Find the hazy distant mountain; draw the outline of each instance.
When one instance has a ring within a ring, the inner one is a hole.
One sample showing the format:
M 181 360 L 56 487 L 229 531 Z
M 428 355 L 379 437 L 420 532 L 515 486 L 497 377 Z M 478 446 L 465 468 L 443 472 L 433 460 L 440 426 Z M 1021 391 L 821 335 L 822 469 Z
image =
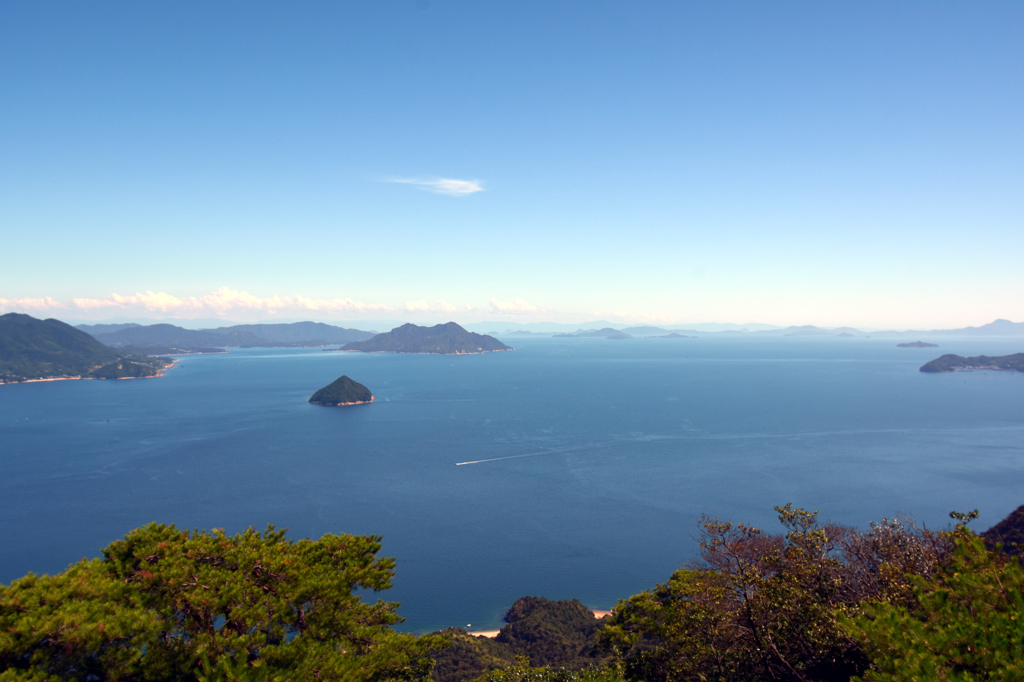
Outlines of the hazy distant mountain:
M 97 339 L 110 347 L 130 347 L 134 349 L 159 349 L 163 352 L 171 352 L 175 349 L 182 350 L 206 349 L 228 346 L 243 347 L 298 346 L 319 346 L 344 343 L 372 338 L 374 333 L 314 322 L 299 322 L 287 324 L 266 324 L 238 325 L 213 329 L 197 330 L 185 329 L 171 324 L 139 325 L 126 325 L 110 332 L 102 332 L 95 328 L 109 325 L 83 325 L 78 328 L 90 333 Z
M 670 330 L 682 332 L 686 331 L 693 332 L 713 333 L 722 332 L 759 332 L 777 330 L 783 329 L 776 325 L 757 323 L 736 324 L 734 323 L 688 323 L 684 325 L 685 329 L 674 326 Z
M 75 328 L 94 336 L 97 334 L 111 333 L 119 331 L 127 328 L 141 326 L 135 323 L 122 323 L 120 324 L 87 324 L 75 325 Z
M 830 336 L 835 334 L 832 331 L 824 329 L 811 325 L 804 325 L 802 326 L 792 326 L 781 330 L 784 336 Z
M 618 340 L 629 339 L 633 338 L 630 334 L 606 326 L 605 328 L 588 330 L 581 329 L 573 333 L 558 334 L 557 336 L 564 337 L 591 337 Z
M 464 326 L 468 330 L 482 333 L 489 330 L 504 329 L 508 330 L 510 324 L 514 324 L 517 331 L 528 331 L 540 334 L 547 334 L 573 332 L 581 328 L 592 329 L 617 326 L 613 323 L 603 320 L 572 324 L 551 322 L 523 323 L 518 322 L 512 323 L 505 321 L 485 321 L 477 323 L 470 323 Z
M 793 326 L 756 331 L 755 333 L 760 336 L 793 336 L 797 337 L 804 336 L 841 336 L 845 337 L 856 336 L 866 336 L 865 331 L 850 327 L 826 328 L 820 327 L 813 325 L 802 325 L 800 326 Z
M 630 327 L 619 330 L 625 333 L 634 336 L 648 336 L 665 335 L 669 333 L 669 330 L 658 327 L 650 326 L 637 326 L 635 327 Z
M 998 319 L 991 323 L 977 327 L 970 327 L 948 330 L 934 330 L 929 333 L 938 334 L 943 334 L 973 336 L 1024 336 L 1024 323 L 1016 323 L 1003 319 Z
M 144 377 L 157 375 L 171 361 L 162 359 L 128 356 L 104 345 L 88 334 L 55 319 L 40 320 L 24 314 L 11 313 L 0 316 L 0 382 L 6 383 L 37 379 L 71 377 L 110 378 Z
M 341 344 L 350 342 L 367 340 L 373 337 L 375 333 L 361 330 L 340 327 L 323 323 L 306 321 L 287 324 L 260 324 L 238 325 L 207 330 L 222 333 L 245 332 L 251 333 L 266 341 L 273 341 L 295 343 L 301 342 L 313 345 Z
M 262 339 L 251 332 L 236 331 L 224 334 L 214 330 L 190 330 L 169 324 L 157 324 L 153 325 L 128 327 L 114 332 L 93 334 L 95 338 L 104 344 L 111 347 L 130 346 L 137 348 L 153 347 L 187 348 L 224 346 L 261 345 Z
M 425 327 L 410 324 L 405 324 L 386 333 L 379 334 L 367 341 L 348 343 L 339 350 L 345 351 L 450 354 L 469 354 L 496 351 L 513 350 L 491 336 L 469 332 L 454 322 Z

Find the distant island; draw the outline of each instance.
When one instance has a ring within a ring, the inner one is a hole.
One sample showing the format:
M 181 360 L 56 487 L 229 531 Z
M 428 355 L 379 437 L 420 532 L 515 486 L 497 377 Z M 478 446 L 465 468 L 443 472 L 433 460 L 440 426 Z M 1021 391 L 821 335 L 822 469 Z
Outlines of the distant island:
M 939 373 L 969 370 L 991 370 L 1024 372 L 1024 352 L 1011 355 L 991 357 L 987 356 L 965 357 L 953 354 L 947 354 L 922 366 L 919 371 L 927 373 Z
M 563 333 L 553 335 L 556 337 L 589 337 L 602 338 L 614 340 L 622 340 L 634 338 L 630 334 L 610 327 L 594 330 L 585 330 L 581 329 L 574 333 Z
M 160 376 L 165 368 L 173 364 L 173 359 L 126 353 L 107 347 L 88 334 L 56 319 L 40 320 L 24 314 L 10 313 L 0 316 L 0 384 L 65 379 L 113 379 L 142 378 Z
M 346 351 L 436 354 L 474 354 L 488 352 L 515 350 L 491 336 L 469 332 L 454 322 L 425 327 L 412 324 L 405 324 L 386 333 L 379 334 L 368 340 L 348 343 L 336 350 Z
M 903 343 L 897 344 L 897 347 L 904 348 L 935 348 L 939 345 L 926 342 L 916 341 L 917 342 Z
M 671 333 L 653 337 L 656 338 L 692 338 L 689 336 L 673 332 Z
M 371 403 L 375 398 L 367 387 L 343 375 L 327 386 L 322 388 L 315 392 L 308 402 L 326 406 L 346 406 Z

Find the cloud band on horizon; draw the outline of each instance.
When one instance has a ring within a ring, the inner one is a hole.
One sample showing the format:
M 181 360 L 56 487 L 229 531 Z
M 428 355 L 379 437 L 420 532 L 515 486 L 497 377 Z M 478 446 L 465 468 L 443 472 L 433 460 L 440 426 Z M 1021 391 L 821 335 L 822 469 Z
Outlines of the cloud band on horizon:
M 133 311 L 140 313 L 205 314 L 223 315 L 235 312 L 260 312 L 272 315 L 284 312 L 357 313 L 476 313 L 487 312 L 514 315 L 526 312 L 543 312 L 522 299 L 504 303 L 491 298 L 488 308 L 478 308 L 470 305 L 456 306 L 442 299 L 431 305 L 424 300 L 407 301 L 401 306 L 378 303 L 366 303 L 346 297 L 328 298 L 316 298 L 299 295 L 261 297 L 226 286 L 202 296 L 177 296 L 164 292 L 147 291 L 130 295 L 112 294 L 98 298 L 76 297 L 69 303 L 63 303 L 50 297 L 30 298 L 0 298 L 0 312 L 34 311 L 44 313 L 51 310 L 100 312 L 110 310 Z

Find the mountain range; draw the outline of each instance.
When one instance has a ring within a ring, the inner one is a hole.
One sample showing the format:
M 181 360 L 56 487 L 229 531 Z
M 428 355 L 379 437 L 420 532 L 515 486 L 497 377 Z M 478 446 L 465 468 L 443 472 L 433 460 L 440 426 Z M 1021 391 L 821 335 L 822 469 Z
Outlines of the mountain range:
M 237 325 L 212 329 L 192 330 L 169 324 L 140 325 L 134 324 L 112 325 L 81 325 L 76 328 L 86 332 L 105 345 L 117 348 L 126 348 L 140 352 L 152 352 L 155 348 L 162 352 L 215 348 L 227 346 L 241 347 L 322 346 L 367 340 L 374 336 L 373 332 L 344 328 L 317 322 L 298 322 L 286 324 L 259 324 Z

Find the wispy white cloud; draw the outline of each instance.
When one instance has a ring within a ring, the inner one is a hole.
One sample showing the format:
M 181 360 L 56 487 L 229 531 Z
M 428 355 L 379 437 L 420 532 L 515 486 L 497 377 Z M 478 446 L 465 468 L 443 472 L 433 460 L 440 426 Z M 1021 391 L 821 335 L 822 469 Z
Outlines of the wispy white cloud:
M 8 311 L 31 310 L 41 311 L 64 308 L 65 306 L 50 297 L 43 297 L 41 298 L 16 298 L 12 299 L 0 298 L 0 311 Z
M 73 304 L 78 308 L 87 310 L 102 309 L 130 309 L 149 312 L 204 313 L 220 314 L 235 311 L 261 311 L 273 314 L 282 311 L 364 312 L 373 311 L 394 311 L 393 307 L 381 304 L 367 304 L 348 298 L 319 299 L 302 296 L 281 296 L 261 297 L 226 287 L 222 287 L 216 291 L 197 297 L 179 297 L 167 293 L 149 291 L 126 296 L 115 293 L 99 298 L 73 298 Z
M 395 183 L 413 185 L 430 192 L 452 196 L 464 196 L 485 190 L 479 180 L 465 180 L 446 178 L 420 179 L 414 178 L 392 178 L 384 181 Z
M 489 302 L 492 311 L 501 313 L 512 314 L 539 312 L 540 309 L 528 303 L 524 299 L 517 298 L 510 302 L 503 302 L 492 298 Z
M 406 314 L 416 319 L 432 319 L 442 315 L 474 318 L 486 315 L 499 315 L 503 317 L 518 317 L 526 314 L 547 312 L 518 297 L 508 302 L 490 298 L 489 306 L 457 305 L 443 299 L 430 302 L 424 299 L 407 301 L 400 305 L 368 303 L 345 297 L 319 298 L 297 295 L 260 296 L 225 286 L 201 296 L 181 296 L 161 291 L 146 290 L 132 294 L 113 293 L 98 297 L 76 297 L 67 302 L 61 302 L 49 297 L 29 298 L 0 298 L 0 312 L 42 312 L 59 310 L 66 314 L 76 311 L 89 318 L 100 318 L 111 313 L 145 318 L 166 315 L 183 318 L 215 317 L 224 319 L 249 318 L 256 313 L 262 316 L 282 316 L 297 317 L 315 313 L 312 317 L 342 315 Z

